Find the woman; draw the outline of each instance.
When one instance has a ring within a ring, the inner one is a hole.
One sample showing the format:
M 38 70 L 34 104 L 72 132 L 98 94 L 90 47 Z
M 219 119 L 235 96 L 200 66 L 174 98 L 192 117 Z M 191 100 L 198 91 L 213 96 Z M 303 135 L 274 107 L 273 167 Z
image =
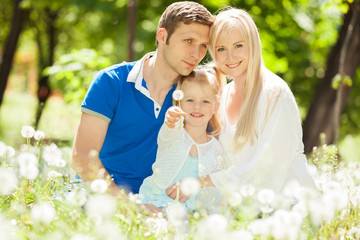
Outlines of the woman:
M 264 66 L 262 59 L 260 38 L 255 24 L 249 14 L 242 10 L 236 9 L 228 9 L 218 14 L 215 21 L 210 30 L 210 52 L 216 65 L 221 71 L 224 78 L 228 77 L 233 80 L 224 87 L 219 111 L 223 115 L 222 130 L 219 139 L 225 154 L 224 158 L 227 168 L 199 179 L 202 187 L 215 186 L 221 190 L 238 191 L 241 186 L 250 184 L 259 189 L 264 188 L 271 189 L 276 193 L 281 193 L 286 184 L 295 179 L 301 186 L 316 188 L 312 178 L 307 169 L 306 157 L 303 153 L 302 132 L 300 115 L 293 95 L 286 83 Z M 170 197 L 176 196 L 176 187 L 171 187 L 166 191 Z

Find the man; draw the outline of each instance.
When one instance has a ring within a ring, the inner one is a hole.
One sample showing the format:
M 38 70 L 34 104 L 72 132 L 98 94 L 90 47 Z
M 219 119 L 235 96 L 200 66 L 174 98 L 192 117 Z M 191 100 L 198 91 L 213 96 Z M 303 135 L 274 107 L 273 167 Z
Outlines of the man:
M 137 193 L 143 180 L 152 173 L 151 166 L 155 160 L 157 147 L 157 134 L 164 121 L 165 112 L 172 104 L 172 94 L 180 75 L 188 75 L 199 63 L 205 55 L 207 50 L 209 30 L 214 18 L 203 5 L 193 2 L 186 1 L 171 4 L 165 11 L 160 19 L 156 36 L 157 50 L 146 55 L 138 62 L 117 64 L 99 72 L 93 81 L 83 102 L 81 118 L 74 141 L 73 156 L 71 166 L 84 181 L 88 182 L 100 177 L 105 179 L 114 178 L 109 187 L 112 195 L 121 195 L 124 199 L 128 199 L 121 189 Z M 152 212 L 160 211 L 154 206 L 146 206 Z M 100 155 L 92 154 L 94 149 Z

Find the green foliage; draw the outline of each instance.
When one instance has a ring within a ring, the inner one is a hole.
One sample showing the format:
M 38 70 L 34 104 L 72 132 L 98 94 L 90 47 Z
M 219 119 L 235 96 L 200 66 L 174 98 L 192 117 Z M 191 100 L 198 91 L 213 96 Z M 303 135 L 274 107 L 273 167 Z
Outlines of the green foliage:
M 60 89 L 64 91 L 64 97 L 67 102 L 81 101 L 84 97 L 87 89 L 91 81 L 97 72 L 99 70 L 109 66 L 111 61 L 107 58 L 99 55 L 95 50 L 91 49 L 82 49 L 78 51 L 72 51 L 72 53 L 61 56 L 59 60 L 53 66 L 46 68 L 44 74 L 47 75 L 51 75 L 51 80 L 52 88 L 56 89 Z

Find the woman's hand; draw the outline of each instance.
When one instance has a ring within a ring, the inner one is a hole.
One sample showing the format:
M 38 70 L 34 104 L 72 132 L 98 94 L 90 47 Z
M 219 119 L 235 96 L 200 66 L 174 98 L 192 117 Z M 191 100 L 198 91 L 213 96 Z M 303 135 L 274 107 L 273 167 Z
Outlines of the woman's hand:
M 181 116 L 186 116 L 186 113 L 182 111 L 179 107 L 172 107 L 170 108 L 169 108 L 166 115 L 165 124 L 170 128 L 174 128 L 177 121 L 179 121 Z
M 172 199 L 177 200 L 183 203 L 189 199 L 190 195 L 185 195 L 181 190 L 181 181 L 179 182 L 177 182 L 171 186 L 166 190 L 166 194 Z

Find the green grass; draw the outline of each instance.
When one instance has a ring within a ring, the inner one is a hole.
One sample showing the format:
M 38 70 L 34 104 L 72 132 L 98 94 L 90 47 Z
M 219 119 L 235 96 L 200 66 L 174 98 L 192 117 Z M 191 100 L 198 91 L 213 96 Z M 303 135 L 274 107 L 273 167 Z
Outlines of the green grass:
M 0 140 L 9 145 L 18 146 L 24 142 L 20 133 L 22 126 L 29 125 L 33 126 L 35 120 L 35 116 L 37 104 L 37 100 L 35 96 L 28 94 L 10 91 L 12 92 L 6 92 L 0 110 Z M 81 112 L 80 111 L 80 104 L 65 104 L 61 97 L 55 96 L 57 97 L 50 97 L 46 104 L 37 130 L 41 130 L 44 131 L 48 140 L 64 143 L 70 147 L 72 144 L 73 140 Z

